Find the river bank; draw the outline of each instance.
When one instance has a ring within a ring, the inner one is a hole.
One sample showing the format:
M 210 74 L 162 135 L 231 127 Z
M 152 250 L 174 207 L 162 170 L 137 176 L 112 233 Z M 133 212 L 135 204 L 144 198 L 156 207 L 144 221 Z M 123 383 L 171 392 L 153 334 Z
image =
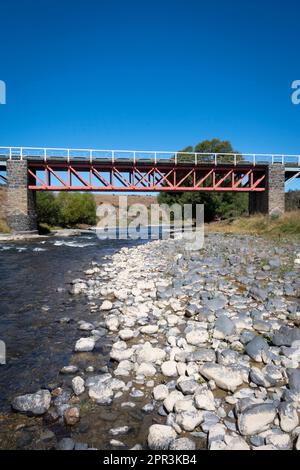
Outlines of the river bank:
M 124 247 L 101 261 L 90 262 L 83 273 L 71 281 L 70 297 L 85 303 L 85 312 L 76 321 L 76 335 L 73 328 L 73 352 L 53 383 L 36 390 L 37 394 L 12 400 L 14 411 L 26 411 L 37 417 L 31 418 L 19 413 L 10 415 L 12 429 L 10 446 L 14 446 L 17 433 L 20 448 L 119 448 L 222 449 L 299 448 L 300 371 L 299 288 L 300 245 L 295 242 L 266 244 L 262 237 L 210 234 L 206 238 L 204 248 L 197 252 L 187 252 L 179 240 L 159 240 L 138 246 Z M 69 318 L 61 318 L 64 325 L 64 335 L 68 335 Z

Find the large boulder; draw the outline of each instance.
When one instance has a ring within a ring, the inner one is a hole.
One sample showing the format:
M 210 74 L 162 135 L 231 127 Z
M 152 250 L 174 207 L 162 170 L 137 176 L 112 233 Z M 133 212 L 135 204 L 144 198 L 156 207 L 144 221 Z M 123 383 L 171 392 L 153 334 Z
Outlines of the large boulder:
M 200 374 L 209 380 L 214 380 L 216 384 L 219 388 L 233 392 L 243 383 L 243 377 L 242 372 L 233 368 L 234 367 L 220 365 L 215 363 L 206 363 L 200 367 Z
M 246 408 L 238 417 L 238 429 L 242 435 L 252 435 L 257 434 L 269 428 L 273 422 L 276 416 L 277 412 L 275 405 L 272 403 L 264 403 L 260 404 L 256 404 Z
M 29 413 L 35 415 L 41 415 L 45 413 L 49 409 L 51 401 L 51 393 L 47 390 L 40 390 L 33 394 L 28 394 L 16 397 L 13 401 L 12 404 L 13 409 L 20 412 Z

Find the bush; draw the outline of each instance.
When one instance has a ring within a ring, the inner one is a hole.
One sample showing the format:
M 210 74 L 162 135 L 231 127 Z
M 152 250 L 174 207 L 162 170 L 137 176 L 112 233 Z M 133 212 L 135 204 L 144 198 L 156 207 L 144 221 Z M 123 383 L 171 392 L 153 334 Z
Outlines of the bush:
M 73 227 L 79 224 L 95 225 L 96 221 L 96 204 L 92 194 L 82 193 L 69 193 L 61 192 L 56 196 L 52 193 L 42 192 L 37 193 L 37 207 L 38 223 L 41 225 L 68 227 Z
M 225 219 L 242 215 L 248 213 L 248 205 L 249 197 L 247 193 L 240 193 L 226 192 L 222 193 L 199 191 L 188 191 L 190 192 L 175 193 L 161 192 L 158 199 L 160 203 L 172 204 L 176 202 L 182 205 L 185 204 L 192 204 L 196 209 L 196 204 L 204 204 L 204 213 L 205 221 L 209 222 L 216 219 Z M 206 140 L 199 143 L 194 148 L 190 146 L 181 151 L 183 152 L 220 153 L 240 153 L 232 149 L 232 144 L 228 141 L 222 141 L 218 139 L 213 139 L 210 141 Z M 179 153 L 178 159 L 188 159 L 187 157 Z M 188 184 L 192 185 L 191 180 Z M 190 157 L 193 161 L 193 156 Z M 222 159 L 225 160 L 226 156 Z

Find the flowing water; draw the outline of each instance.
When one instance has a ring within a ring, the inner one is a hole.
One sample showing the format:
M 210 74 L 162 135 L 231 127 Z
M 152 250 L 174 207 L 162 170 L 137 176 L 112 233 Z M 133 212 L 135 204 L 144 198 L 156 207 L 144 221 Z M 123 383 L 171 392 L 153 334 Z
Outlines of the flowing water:
M 86 298 L 81 296 L 71 296 L 68 291 L 70 281 L 83 276 L 83 271 L 94 261 L 105 263 L 105 257 L 117 251 L 123 246 L 131 246 L 142 241 L 122 240 L 100 240 L 92 233 L 70 238 L 49 238 L 43 241 L 10 243 L 0 244 L 0 339 L 5 341 L 7 350 L 6 365 L 0 365 L 0 448 L 51 448 L 53 444 L 51 439 L 38 441 L 45 428 L 42 418 L 29 418 L 11 411 L 10 404 L 14 396 L 37 391 L 41 387 L 52 387 L 70 382 L 72 377 L 62 376 L 58 371 L 65 365 L 72 363 L 78 365 L 82 371 L 88 365 L 94 365 L 95 373 L 108 363 L 110 346 L 110 339 L 106 337 L 100 340 L 96 350 L 92 353 L 73 354 L 75 341 L 82 335 L 78 330 L 77 320 L 101 321 L 99 310 L 91 312 Z M 148 426 L 149 417 L 141 412 L 141 405 L 131 409 L 118 407 L 114 404 L 108 407 L 93 406 L 88 398 L 80 405 L 84 411 L 79 425 L 69 430 L 63 423 L 47 425 L 47 430 L 51 429 L 58 438 L 71 435 L 75 440 L 85 442 L 98 448 L 109 448 L 108 428 L 131 423 L 133 430 L 126 439 L 128 446 L 140 441 L 139 436 Z M 70 317 L 69 323 L 59 321 L 64 317 Z

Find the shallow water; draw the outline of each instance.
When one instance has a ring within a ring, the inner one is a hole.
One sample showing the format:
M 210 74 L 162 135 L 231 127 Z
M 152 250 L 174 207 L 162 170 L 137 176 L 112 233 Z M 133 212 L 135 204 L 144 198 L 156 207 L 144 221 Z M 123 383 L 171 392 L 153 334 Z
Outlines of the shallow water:
M 111 341 L 105 337 L 99 341 L 94 353 L 73 354 L 74 344 L 79 337 L 84 335 L 78 329 L 77 320 L 102 320 L 99 311 L 91 312 L 86 297 L 71 296 L 68 291 L 70 281 L 83 276 L 82 271 L 87 268 L 91 261 L 104 262 L 104 257 L 117 251 L 123 246 L 131 246 L 143 241 L 121 240 L 99 240 L 94 234 L 68 238 L 53 238 L 42 241 L 0 244 L 0 339 L 5 341 L 7 350 L 6 365 L 0 365 L 0 448 L 18 447 L 18 434 L 15 429 L 19 422 L 25 423 L 25 431 L 27 426 L 35 426 L 40 433 L 43 425 L 40 418 L 29 418 L 11 412 L 10 403 L 16 395 L 34 392 L 41 387 L 65 384 L 73 378 L 60 375 L 59 370 L 65 365 L 76 362 L 82 371 L 87 365 L 95 365 L 95 372 L 107 364 Z M 122 409 L 121 415 L 119 408 L 117 414 L 112 412 L 116 405 L 109 407 L 92 406 L 87 398 L 86 406 L 87 412 L 82 414 L 80 425 L 71 429 L 74 434 L 88 434 L 78 439 L 100 448 L 105 446 L 101 428 L 111 427 L 112 421 L 116 427 L 125 419 L 122 414 L 132 413 L 132 421 L 141 420 L 140 411 Z M 57 437 L 69 435 L 71 431 L 56 423 L 53 427 Z M 32 441 L 25 439 L 25 447 L 22 441 L 19 448 L 35 446 L 36 435 Z M 68 323 L 59 323 L 62 317 L 68 317 L 72 320 Z

